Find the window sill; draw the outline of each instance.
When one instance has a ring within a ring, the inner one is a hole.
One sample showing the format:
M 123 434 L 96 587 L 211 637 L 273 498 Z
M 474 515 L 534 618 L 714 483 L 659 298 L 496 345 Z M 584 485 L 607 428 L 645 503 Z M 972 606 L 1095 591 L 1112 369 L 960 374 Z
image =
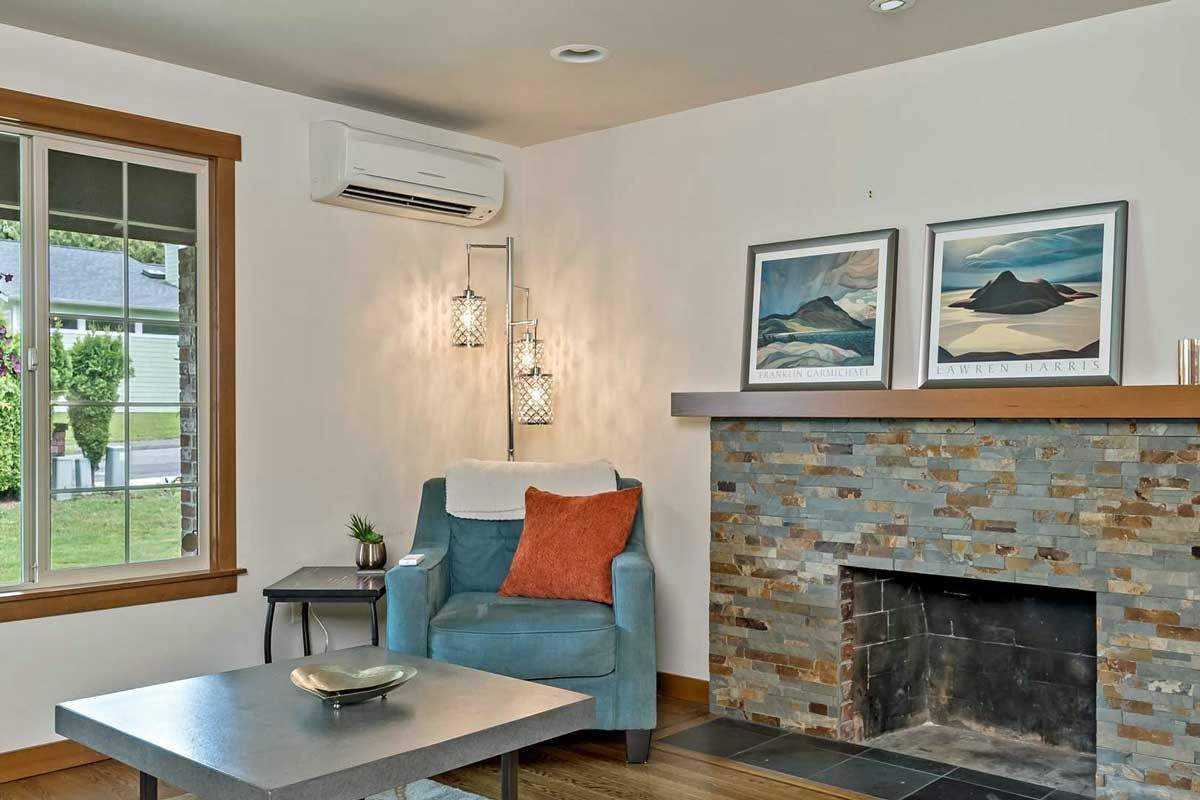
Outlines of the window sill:
M 245 574 L 244 568 L 161 575 L 139 579 L 101 582 L 60 587 L 27 589 L 0 593 L 0 623 L 28 619 L 201 597 L 236 592 L 238 576 Z

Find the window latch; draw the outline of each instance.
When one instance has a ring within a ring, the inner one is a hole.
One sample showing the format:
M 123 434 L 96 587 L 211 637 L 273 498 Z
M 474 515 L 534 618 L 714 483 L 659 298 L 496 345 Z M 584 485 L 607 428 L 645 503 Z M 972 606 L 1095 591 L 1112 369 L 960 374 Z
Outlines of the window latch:
M 28 347 L 25 364 L 27 369 L 32 372 L 36 372 L 39 365 L 37 350 L 35 347 Z

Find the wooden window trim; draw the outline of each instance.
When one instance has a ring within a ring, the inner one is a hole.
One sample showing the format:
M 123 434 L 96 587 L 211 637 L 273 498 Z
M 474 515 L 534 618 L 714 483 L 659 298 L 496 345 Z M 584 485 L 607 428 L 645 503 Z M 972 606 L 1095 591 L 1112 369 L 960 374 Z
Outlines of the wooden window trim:
M 0 622 L 106 609 L 235 592 L 242 569 L 237 567 L 236 526 L 235 328 L 235 162 L 241 158 L 241 138 L 237 135 L 0 88 L 0 118 L 39 128 L 204 158 L 209 161 L 209 369 L 210 396 L 208 445 L 209 449 L 209 569 L 117 581 L 106 581 L 68 586 L 37 587 L 0 593 Z
M 96 137 L 124 144 L 146 147 L 213 159 L 241 160 L 241 139 L 238 135 L 7 89 L 0 88 L 0 118 L 31 126 L 55 130 L 77 136 Z
M 0 595 L 0 623 L 11 621 L 114 608 L 236 592 L 238 576 L 246 573 L 244 569 L 228 570 L 199 570 L 191 572 L 69 586 L 18 590 Z

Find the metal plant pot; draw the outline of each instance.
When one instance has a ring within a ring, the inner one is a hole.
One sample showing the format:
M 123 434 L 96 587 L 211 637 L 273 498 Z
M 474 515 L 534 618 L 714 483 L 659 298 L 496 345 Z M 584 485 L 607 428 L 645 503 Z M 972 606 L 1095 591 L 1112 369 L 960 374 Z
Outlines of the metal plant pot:
M 362 570 L 373 570 L 382 569 L 386 562 L 386 548 L 384 543 L 373 543 L 359 542 L 356 551 L 356 566 Z

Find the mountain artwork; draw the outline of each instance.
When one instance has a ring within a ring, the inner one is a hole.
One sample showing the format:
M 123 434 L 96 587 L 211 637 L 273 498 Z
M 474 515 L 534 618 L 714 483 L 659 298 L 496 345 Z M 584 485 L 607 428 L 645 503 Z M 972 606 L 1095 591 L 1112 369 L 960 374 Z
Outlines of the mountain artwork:
M 822 239 L 760 247 L 768 251 L 756 254 L 752 247 L 748 325 L 747 387 L 783 384 L 790 388 L 811 383 L 826 387 L 881 382 L 887 371 L 883 362 L 891 350 L 881 346 L 880 336 L 890 337 L 890 329 L 880 330 L 890 324 L 890 260 L 894 258 L 894 246 L 887 230 L 860 240 L 822 246 Z
M 1108 208 L 1072 209 L 1006 218 L 933 226 L 931 298 L 927 299 L 927 384 L 974 383 L 980 385 L 1008 382 L 1041 383 L 1098 383 L 1109 382 L 1114 324 L 1113 303 L 1119 296 L 1116 246 L 1124 243 L 1123 203 Z

